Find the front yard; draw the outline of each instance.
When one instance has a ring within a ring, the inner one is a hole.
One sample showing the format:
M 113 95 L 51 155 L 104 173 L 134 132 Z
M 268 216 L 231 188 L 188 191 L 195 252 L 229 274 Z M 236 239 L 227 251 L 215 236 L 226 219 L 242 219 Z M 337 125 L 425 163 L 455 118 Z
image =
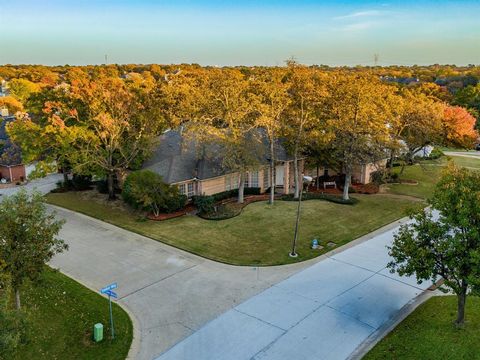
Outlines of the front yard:
M 277 201 L 273 207 L 264 202 L 253 203 L 245 207 L 240 215 L 231 219 L 216 221 L 202 219 L 196 216 L 185 216 L 160 222 L 147 220 L 144 215 L 131 211 L 119 200 L 115 202 L 106 202 L 103 196 L 92 191 L 82 192 L 52 193 L 47 195 L 48 202 L 94 217 L 134 232 L 213 260 L 238 265 L 276 265 L 306 260 L 322 254 L 404 216 L 407 208 L 421 204 L 424 200 L 432 195 L 434 186 L 441 175 L 441 171 L 447 164 L 447 159 L 424 161 L 420 164 L 406 167 L 401 179 L 415 180 L 418 184 L 387 184 L 383 194 L 371 195 L 354 194 L 353 197 L 360 201 L 354 205 L 342 205 L 320 200 L 303 201 L 298 246 L 299 257 L 295 260 L 289 257 L 294 230 L 297 202 Z M 451 158 L 459 165 L 474 168 L 480 168 L 480 160 L 456 156 Z M 310 246 L 313 238 L 318 239 L 323 249 L 313 251 Z M 394 168 L 398 173 L 400 168 Z
M 389 334 L 376 345 L 363 359 L 367 360 L 394 359 L 453 359 L 479 359 L 480 327 L 480 298 L 471 296 L 467 299 L 466 312 L 466 323 L 464 329 L 457 329 L 453 323 L 456 317 L 456 311 L 457 301 L 455 296 L 440 296 L 429 299 L 411 314 Z
M 273 207 L 264 202 L 253 203 L 245 207 L 239 216 L 222 221 L 205 220 L 195 216 L 185 216 L 160 222 L 148 220 L 126 209 L 119 200 L 113 204 L 98 200 L 98 196 L 92 198 L 92 192 L 67 192 L 47 195 L 48 202 L 94 217 L 165 243 L 214 260 L 237 265 L 274 265 L 306 260 L 317 256 L 374 230 L 404 216 L 407 208 L 416 204 L 410 200 L 398 198 L 387 195 L 353 195 L 360 201 L 355 205 L 342 205 L 320 200 L 310 200 L 302 202 L 302 208 L 298 247 L 299 256 L 296 260 L 289 257 L 294 230 L 297 202 L 285 201 L 277 201 Z M 317 238 L 324 248 L 320 250 L 310 250 L 311 239 Z
M 386 190 L 388 193 L 406 195 L 426 199 L 432 196 L 435 184 L 440 179 L 442 171 L 448 163 L 449 159 L 459 166 L 476 170 L 480 170 L 480 158 L 478 159 L 460 156 L 453 156 L 449 157 L 443 157 L 439 159 L 422 161 L 418 164 L 405 167 L 404 173 L 400 175 L 400 179 L 405 179 L 414 180 L 419 183 L 415 185 L 411 184 L 389 184 L 385 185 Z M 393 172 L 400 173 L 401 167 L 395 167 Z
M 22 305 L 27 312 L 27 343 L 18 347 L 14 353 L 7 354 L 8 359 L 107 359 L 125 359 L 129 350 L 132 339 L 132 323 L 126 312 L 114 303 L 113 310 L 116 339 L 110 340 L 108 301 L 99 294 L 95 293 L 59 272 L 47 268 L 41 277 L 41 281 L 37 286 L 27 285 L 22 289 Z M 104 325 L 104 341 L 95 344 L 92 339 L 93 325 L 99 322 Z

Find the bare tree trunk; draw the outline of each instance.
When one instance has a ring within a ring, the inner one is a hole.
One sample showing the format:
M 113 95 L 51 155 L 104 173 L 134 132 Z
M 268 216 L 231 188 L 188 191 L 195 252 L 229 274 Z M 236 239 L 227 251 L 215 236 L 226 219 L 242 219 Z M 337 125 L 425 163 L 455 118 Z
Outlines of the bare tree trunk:
M 274 204 L 275 188 L 275 181 L 275 156 L 273 139 L 270 139 L 270 159 L 271 157 L 270 164 L 270 176 L 271 184 L 269 204 Z
M 464 325 L 465 317 L 465 309 L 467 293 L 467 285 L 466 287 L 464 280 L 462 283 L 462 288 L 461 292 L 457 295 L 457 318 L 455 322 L 456 326 L 462 326 Z
M 393 149 L 391 149 L 390 154 L 389 161 L 388 159 L 387 165 L 387 169 L 388 173 L 391 173 L 393 168 L 393 166 L 395 155 L 395 150 Z
M 297 199 L 299 198 L 300 191 L 299 172 L 298 159 L 297 150 L 295 150 L 294 159 L 294 198 Z
M 109 172 L 107 177 L 108 191 L 108 199 L 111 200 L 115 200 L 116 198 L 114 188 L 114 174 L 113 172 Z
M 244 201 L 244 197 L 245 173 L 243 172 L 240 173 L 240 178 L 238 192 L 238 203 L 243 203 Z
M 67 184 L 69 179 L 68 178 L 68 174 L 66 169 L 64 168 L 62 169 L 63 175 L 63 182 L 66 187 Z
M 343 192 L 343 200 L 349 200 L 349 188 L 351 180 L 351 171 L 348 167 L 346 170 L 344 187 Z
M 316 168 L 316 188 L 318 191 L 320 187 L 319 182 L 319 166 L 317 163 Z
M 15 299 L 16 309 L 19 310 L 20 310 L 21 306 L 20 293 L 19 287 L 15 288 Z

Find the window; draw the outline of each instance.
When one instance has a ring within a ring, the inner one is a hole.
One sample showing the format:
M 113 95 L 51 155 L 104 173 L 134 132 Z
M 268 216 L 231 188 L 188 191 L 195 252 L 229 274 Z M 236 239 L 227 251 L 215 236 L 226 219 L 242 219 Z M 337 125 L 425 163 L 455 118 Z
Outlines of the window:
M 193 182 L 189 182 L 191 183 L 188 183 L 188 190 L 187 197 L 189 197 L 189 198 L 195 195 L 194 187 L 194 183 Z
M 268 189 L 270 186 L 270 179 L 269 168 L 265 168 L 263 172 L 263 184 L 264 190 Z
M 250 187 L 259 187 L 259 175 L 258 171 L 254 171 L 256 172 L 253 172 L 249 175 L 251 176 Z
M 178 187 L 180 194 L 185 195 L 190 198 L 191 197 L 194 195 L 195 195 L 195 193 L 194 189 L 195 189 L 193 181 L 188 183 L 185 183 L 178 185 Z
M 184 184 L 180 184 L 178 187 L 180 194 L 185 195 L 186 193 L 186 185 Z
M 244 176 L 244 186 L 245 188 L 250 186 L 249 177 L 250 174 L 249 173 L 245 173 Z

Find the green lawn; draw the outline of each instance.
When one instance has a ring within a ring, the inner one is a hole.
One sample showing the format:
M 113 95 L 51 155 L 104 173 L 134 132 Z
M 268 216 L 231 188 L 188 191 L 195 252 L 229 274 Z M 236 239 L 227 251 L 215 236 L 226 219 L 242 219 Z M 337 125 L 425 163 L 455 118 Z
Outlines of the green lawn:
M 363 359 L 370 360 L 388 359 L 392 360 L 443 359 L 441 360 L 480 359 L 480 298 L 472 297 L 467 298 L 466 321 L 465 329 L 458 329 L 453 325 L 456 315 L 456 296 L 441 296 L 432 298 L 418 308 L 390 333 L 375 346 Z
M 269 265 L 289 263 L 315 257 L 331 249 L 326 243 L 333 242 L 339 246 L 404 216 L 406 209 L 414 204 L 411 200 L 393 198 L 388 195 L 354 195 L 360 202 L 355 205 L 342 205 L 320 200 L 311 200 L 302 202 L 302 209 L 298 247 L 299 258 L 295 259 L 289 257 L 296 215 L 297 203 L 289 201 L 277 201 L 273 207 L 264 202 L 259 202 L 248 205 L 239 216 L 226 220 L 216 221 L 202 219 L 196 216 L 185 216 L 160 222 L 139 219 L 138 215 L 133 214 L 120 206 L 91 200 L 86 193 L 53 193 L 47 196 L 48 202 L 83 213 L 199 255 L 222 262 L 240 265 Z M 310 249 L 310 241 L 316 237 L 324 247 L 323 251 Z
M 126 312 L 114 303 L 113 312 L 115 324 L 116 338 L 112 341 L 109 335 L 108 301 L 99 294 L 95 293 L 59 272 L 48 268 L 41 277 L 41 283 L 36 286 L 25 286 L 22 292 L 22 305 L 28 313 L 28 343 L 21 346 L 14 353 L 9 355 L 8 359 L 103 359 L 125 359 L 128 353 L 132 339 L 132 323 Z M 93 325 L 99 322 L 104 324 L 104 341 L 95 344 L 92 340 Z
M 424 199 L 431 197 L 433 194 L 435 184 L 440 179 L 442 171 L 449 161 L 445 157 L 437 160 L 433 160 L 423 161 L 419 164 L 405 167 L 404 173 L 400 175 L 400 179 L 416 180 L 418 183 L 417 185 L 407 184 L 391 184 L 387 185 L 388 189 L 388 193 L 413 196 Z M 480 159 L 458 156 L 453 156 L 448 158 L 459 166 L 466 167 L 473 169 L 480 169 Z M 393 170 L 399 174 L 401 167 L 397 167 Z

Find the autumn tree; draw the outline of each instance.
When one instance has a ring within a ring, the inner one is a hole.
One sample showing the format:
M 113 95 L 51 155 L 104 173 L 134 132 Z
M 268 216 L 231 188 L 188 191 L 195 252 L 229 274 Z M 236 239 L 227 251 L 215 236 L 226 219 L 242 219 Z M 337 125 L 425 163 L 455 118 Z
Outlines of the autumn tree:
M 326 90 L 320 73 L 308 67 L 300 65 L 294 61 L 287 61 L 288 71 L 286 76 L 288 87 L 288 93 L 290 97 L 290 104 L 287 108 L 284 114 L 284 129 L 292 151 L 294 159 L 294 186 L 295 184 L 294 198 L 298 198 L 303 181 L 301 178 L 299 170 L 299 158 L 306 150 L 308 145 L 313 149 L 313 142 L 319 142 L 324 143 L 326 139 L 326 135 L 322 141 L 319 137 L 322 133 L 319 129 L 319 108 L 321 103 L 322 97 L 326 95 Z
M 11 96 L 6 96 L 4 97 L 0 97 L 0 109 L 6 107 L 9 112 L 9 114 L 15 114 L 16 112 L 23 111 L 23 107 L 22 103 L 15 98 Z
M 78 152 L 82 144 L 88 140 L 89 135 L 85 128 L 81 126 L 79 116 L 76 109 L 69 108 L 68 104 L 60 101 L 47 101 L 44 105 L 41 116 L 30 117 L 28 113 L 19 113 L 14 121 L 7 125 L 7 131 L 11 140 L 21 148 L 22 156 L 26 163 L 36 162 L 35 172 L 31 176 L 41 177 L 53 171 L 57 168 L 62 169 L 64 176 L 64 182 L 68 182 L 68 171 L 72 168 L 71 159 L 74 156 L 78 161 Z
M 264 156 L 261 135 L 255 127 L 254 104 L 255 98 L 252 93 L 250 82 L 240 71 L 227 69 L 215 69 L 210 71 L 201 92 L 202 100 L 198 100 L 200 110 L 189 128 L 194 132 L 194 137 L 202 143 L 214 145 L 217 153 L 221 153 L 220 159 L 224 168 L 231 172 L 239 173 L 238 188 L 238 202 L 243 204 L 244 196 L 245 178 L 248 172 L 258 168 Z M 204 153 L 200 156 L 219 156 L 217 155 Z
M 80 100 L 87 108 L 85 119 L 81 119 L 83 126 L 88 129 L 87 140 L 71 160 L 75 171 L 85 174 L 90 173 L 107 176 L 109 199 L 115 199 L 114 184 L 115 176 L 132 167 L 139 167 L 141 163 L 152 151 L 156 138 L 164 125 L 162 119 L 151 115 L 155 113 L 155 104 L 149 101 L 149 93 L 136 92 L 129 89 L 122 79 L 115 77 L 99 77 L 98 79 L 81 83 L 71 88 L 72 95 Z
M 465 306 L 468 293 L 475 294 L 480 290 L 480 235 L 478 230 L 480 226 L 480 173 L 449 166 L 436 186 L 433 197 L 429 201 L 431 209 L 427 210 L 421 209 L 411 214 L 410 218 L 414 221 L 400 227 L 389 250 L 390 255 L 394 259 L 387 265 L 391 270 L 407 276 L 415 275 L 419 281 L 430 280 L 435 283 L 440 278 L 444 280 L 444 287 L 454 292 L 458 298 L 456 325 L 463 326 L 465 317 Z M 438 218 L 434 213 L 438 211 Z
M 264 129 L 269 145 L 269 162 L 270 196 L 269 203 L 274 204 L 275 186 L 275 178 L 276 152 L 278 144 L 278 140 L 282 127 L 282 118 L 291 101 L 288 91 L 288 85 L 285 78 L 285 69 L 281 68 L 274 68 L 270 69 L 263 69 L 252 75 L 252 80 L 256 97 L 255 104 L 257 115 L 257 121 L 258 127 Z
M 9 86 L 10 94 L 19 101 L 24 105 L 28 99 L 32 94 L 40 91 L 42 87 L 38 84 L 22 78 L 18 79 L 14 79 L 9 82 Z
M 444 114 L 444 105 L 430 98 L 423 94 L 414 92 L 406 89 L 397 96 L 388 96 L 390 114 L 389 125 L 393 140 L 395 141 L 393 150 L 391 154 L 391 160 L 396 156 L 402 157 L 406 163 L 411 163 L 416 153 L 427 145 L 441 140 L 442 132 L 442 121 Z
M 3 270 L 8 276 L 15 295 L 16 308 L 21 309 L 20 290 L 23 283 L 27 280 L 36 281 L 44 269 L 46 263 L 56 254 L 68 249 L 67 245 L 57 236 L 64 222 L 55 219 L 55 213 L 48 212 L 45 204 L 45 200 L 41 193 L 37 192 L 29 194 L 24 189 L 11 196 L 4 197 L 0 205 L 0 263 L 4 264 Z
M 386 157 L 385 149 L 390 139 L 390 132 L 388 124 L 389 115 L 386 103 L 386 98 L 391 89 L 388 85 L 382 84 L 376 77 L 365 74 L 350 74 L 342 72 L 331 74 L 326 85 L 328 94 L 323 104 L 323 116 L 329 128 L 335 135 L 332 141 L 331 147 L 333 151 L 332 155 L 342 163 L 345 176 L 345 180 L 342 199 L 349 200 L 349 189 L 354 166 L 369 162 L 374 162 Z
M 480 84 L 475 85 L 477 86 L 470 85 L 462 89 L 455 93 L 453 104 L 461 106 L 467 108 L 471 113 L 471 114 L 477 118 L 477 124 L 476 128 L 479 129 L 480 113 Z
M 479 135 L 475 129 L 476 119 L 465 108 L 457 106 L 445 106 L 444 110 L 443 127 L 443 142 L 445 145 L 470 149 L 478 139 Z

